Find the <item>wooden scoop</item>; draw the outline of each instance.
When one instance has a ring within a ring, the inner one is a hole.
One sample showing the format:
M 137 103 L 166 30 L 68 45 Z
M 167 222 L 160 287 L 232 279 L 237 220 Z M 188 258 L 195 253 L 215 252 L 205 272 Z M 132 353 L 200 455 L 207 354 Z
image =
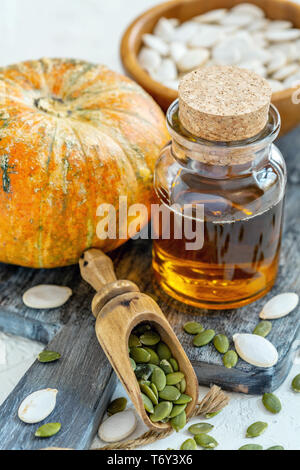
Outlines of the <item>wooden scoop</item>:
M 188 405 L 186 411 L 188 417 L 194 412 L 198 398 L 198 383 L 196 375 L 190 362 L 174 332 L 156 302 L 150 297 L 140 292 L 138 287 L 132 282 L 128 280 L 117 280 L 111 259 L 99 250 L 92 249 L 84 253 L 79 263 L 82 277 L 97 291 L 92 303 L 92 310 L 96 320 L 96 335 L 106 355 L 132 401 L 137 411 L 147 426 L 152 430 L 161 431 L 168 429 L 171 424 L 157 423 L 152 423 L 145 411 L 138 382 L 129 360 L 128 347 L 129 337 L 134 327 L 143 322 L 147 322 L 153 325 L 161 337 L 162 341 L 168 345 L 174 357 L 178 362 L 180 371 L 185 374 L 187 385 L 186 393 L 192 397 L 192 401 Z

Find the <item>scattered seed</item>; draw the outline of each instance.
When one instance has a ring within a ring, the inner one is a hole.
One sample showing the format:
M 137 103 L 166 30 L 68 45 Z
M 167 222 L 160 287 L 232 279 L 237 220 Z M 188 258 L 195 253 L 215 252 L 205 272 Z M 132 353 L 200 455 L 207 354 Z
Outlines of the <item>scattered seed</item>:
M 299 374 L 293 379 L 292 383 L 292 387 L 294 391 L 299 393 L 300 391 L 300 374 Z
M 214 427 L 214 426 L 208 423 L 198 423 L 189 427 L 188 430 L 191 434 L 195 435 L 200 434 L 206 434 L 210 432 Z
M 236 352 L 232 350 L 229 350 L 223 357 L 223 363 L 226 368 L 230 369 L 236 366 L 238 361 L 238 356 Z
M 183 327 L 184 331 L 187 333 L 191 335 L 196 335 L 204 331 L 204 328 L 200 323 L 196 322 L 187 322 Z
M 165 343 L 161 342 L 157 344 L 157 353 L 160 359 L 161 360 L 165 359 L 169 361 L 172 356 L 171 352 L 169 348 Z
M 181 395 L 179 390 L 176 387 L 167 385 L 163 390 L 159 392 L 159 398 L 163 400 L 171 401 L 173 402 L 179 399 Z
M 229 347 L 229 341 L 226 335 L 223 334 L 219 334 L 214 337 L 213 342 L 216 349 L 219 353 L 224 354 L 228 351 Z
M 116 442 L 120 441 L 124 439 L 130 435 L 135 431 L 137 425 L 137 421 L 136 416 L 134 411 L 130 409 L 119 413 L 114 415 L 110 417 L 100 425 L 98 433 L 100 439 L 106 442 Z
M 40 427 L 39 427 L 35 433 L 35 436 L 38 437 L 43 438 L 47 438 L 51 437 L 55 435 L 59 432 L 61 428 L 61 424 L 59 423 L 47 423 Z
M 273 446 L 265 450 L 270 451 L 276 450 L 281 451 L 285 450 L 283 446 L 277 445 L 275 446 Z
M 197 449 L 197 445 L 194 439 L 186 439 L 188 440 L 184 441 L 180 448 L 182 450 L 195 450 Z
M 261 321 L 256 327 L 253 332 L 253 334 L 264 337 L 267 337 L 270 332 L 271 332 L 272 328 L 272 323 L 268 321 Z
M 281 402 L 280 402 L 279 398 L 272 393 L 265 393 L 262 398 L 262 401 L 264 405 L 267 410 L 274 414 L 276 414 L 280 412 L 282 408 Z
M 243 450 L 248 451 L 246 450 L 250 451 L 252 450 L 254 451 L 263 450 L 263 447 L 261 445 L 255 444 L 248 444 L 246 445 L 245 445 L 239 448 L 238 450 L 243 451 Z
M 136 363 L 145 363 L 149 362 L 151 357 L 150 353 L 145 350 L 144 348 L 138 347 L 133 347 L 131 348 L 130 349 L 130 354 Z
M 108 415 L 113 415 L 117 413 L 121 412 L 125 410 L 127 405 L 127 399 L 123 397 L 120 397 L 111 402 L 107 410 Z
M 38 361 L 42 363 L 47 363 L 54 362 L 60 359 L 61 357 L 61 355 L 59 353 L 52 351 L 45 350 L 41 352 L 38 357 Z
M 218 446 L 218 442 L 211 436 L 205 433 L 198 433 L 200 434 L 196 435 L 194 439 L 199 446 L 206 449 L 213 449 Z
M 68 287 L 52 285 L 40 285 L 33 287 L 26 291 L 23 296 L 23 301 L 26 306 L 30 308 L 37 309 L 52 309 L 57 308 L 65 304 L 69 299 L 72 295 L 72 290 Z
M 166 376 L 162 369 L 161 370 L 158 366 L 153 372 L 151 378 L 152 383 L 154 383 L 159 393 L 160 392 L 166 387 L 167 379 L 166 381 Z
M 160 341 L 160 337 L 156 332 L 152 331 L 146 331 L 145 333 L 140 336 L 140 340 L 143 345 L 149 346 L 153 346 L 159 343 Z
M 268 368 L 274 366 L 278 361 L 278 353 L 276 349 L 273 344 L 268 341 L 267 339 L 257 335 L 249 334 L 235 334 L 233 338 L 235 345 L 236 350 L 240 357 L 245 361 L 249 363 L 258 367 Z
M 270 299 L 265 305 L 262 310 L 260 314 L 260 318 L 265 319 L 275 319 L 283 317 L 287 315 L 293 311 L 297 307 L 299 300 L 299 296 L 294 293 L 282 293 Z
M 186 423 L 186 414 L 184 410 L 182 413 L 171 419 L 171 425 L 176 432 L 178 432 L 185 427 Z
M 257 437 L 264 433 L 266 430 L 268 426 L 268 424 L 264 422 L 256 422 L 249 426 L 246 433 L 246 437 L 248 438 L 252 438 Z
M 193 341 L 194 346 L 199 347 L 205 346 L 206 345 L 210 343 L 213 339 L 215 335 L 215 331 L 211 329 L 210 330 L 206 330 L 200 333 L 196 336 L 195 337 Z
M 20 420 L 26 423 L 30 424 L 34 424 L 42 421 L 48 417 L 53 411 L 55 407 L 56 403 L 56 398 L 58 391 L 55 389 L 43 389 L 35 392 L 26 397 L 21 404 L 18 411 L 18 415 Z
M 206 419 L 211 419 L 221 413 L 222 410 L 217 411 L 212 413 L 206 413 L 205 416 Z
M 166 418 L 168 418 L 172 410 L 173 406 L 173 404 L 169 401 L 162 401 L 157 405 L 155 406 L 154 411 L 150 418 L 153 423 L 161 421 Z

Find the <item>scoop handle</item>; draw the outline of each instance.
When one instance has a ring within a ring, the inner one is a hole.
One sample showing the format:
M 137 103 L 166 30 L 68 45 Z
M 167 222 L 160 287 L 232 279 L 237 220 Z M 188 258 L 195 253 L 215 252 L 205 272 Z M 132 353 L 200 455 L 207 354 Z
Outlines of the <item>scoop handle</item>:
M 87 282 L 98 292 L 105 286 L 117 280 L 112 260 L 99 249 L 89 249 L 88 251 L 84 252 L 79 262 L 80 269 L 83 279 Z

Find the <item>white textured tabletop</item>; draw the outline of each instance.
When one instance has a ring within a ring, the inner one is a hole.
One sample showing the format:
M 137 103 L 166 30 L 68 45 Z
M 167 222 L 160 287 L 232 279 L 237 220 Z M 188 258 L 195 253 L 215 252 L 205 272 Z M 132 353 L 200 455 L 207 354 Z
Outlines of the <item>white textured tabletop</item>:
M 142 11 L 160 2 L 155 0 L 88 0 L 1 0 L 0 26 L 3 42 L 0 54 L 0 66 L 28 59 L 39 58 L 43 56 L 80 58 L 100 63 L 104 63 L 115 70 L 122 71 L 119 55 L 119 42 L 125 26 Z M 219 449 L 237 449 L 246 443 L 245 434 L 246 428 L 255 421 L 265 421 L 269 423 L 268 431 L 255 441 L 266 448 L 280 443 L 287 449 L 300 449 L 300 394 L 293 393 L 291 389 L 291 379 L 300 372 L 300 356 L 295 358 L 295 362 L 289 377 L 276 393 L 282 402 L 283 408 L 280 414 L 273 415 L 265 410 L 261 402 L 261 397 L 232 394 L 230 405 L 210 422 L 216 426 L 212 434 L 219 442 Z M 42 345 L 27 340 L 6 335 L 0 332 L 0 403 L 2 403 L 24 373 L 31 365 L 39 351 L 43 349 Z M 178 449 L 183 441 L 189 437 L 186 430 L 147 447 L 151 449 L 163 449 L 171 448 Z M 140 422 L 134 437 L 141 434 L 146 430 Z M 119 385 L 115 396 L 125 396 L 124 392 Z M 92 447 L 104 445 L 97 438 Z M 201 387 L 201 397 L 206 393 L 207 389 Z

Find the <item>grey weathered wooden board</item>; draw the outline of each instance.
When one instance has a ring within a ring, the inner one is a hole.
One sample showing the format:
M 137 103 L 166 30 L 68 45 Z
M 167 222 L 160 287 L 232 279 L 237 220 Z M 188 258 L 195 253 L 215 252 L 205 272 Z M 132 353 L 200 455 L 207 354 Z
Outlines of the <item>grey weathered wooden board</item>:
M 64 426 L 60 434 L 46 441 L 46 446 L 67 446 L 79 449 L 88 448 L 98 423 L 114 388 L 115 377 L 95 338 L 93 327 L 94 321 L 90 313 L 90 307 L 93 291 L 80 277 L 78 268 L 74 267 L 52 270 L 36 270 L 0 265 L 0 329 L 41 341 L 46 344 L 51 341 L 49 348 L 60 351 L 63 356 L 60 362 L 43 365 L 35 362 L 0 409 L 0 449 L 33 449 L 45 447 L 45 443 L 33 437 L 34 426 L 25 425 L 17 419 L 18 404 L 30 392 L 45 387 L 53 387 L 59 390 L 57 408 L 51 416 L 51 421 L 60 420 Z M 235 369 L 227 370 L 222 365 L 221 358 L 211 345 L 198 349 L 192 347 L 191 338 L 182 331 L 184 321 L 201 318 L 203 325 L 232 336 L 234 332 L 251 332 L 258 321 L 258 314 L 266 298 L 246 307 L 232 311 L 216 312 L 201 310 L 186 306 L 168 297 L 154 285 L 151 270 L 151 243 L 146 241 L 131 241 L 112 254 L 118 277 L 129 279 L 137 283 L 142 291 L 156 295 L 158 302 L 169 319 L 185 348 L 194 366 L 201 384 L 217 383 L 226 389 L 251 393 L 259 393 L 276 389 L 287 376 L 293 358 L 295 341 L 299 330 L 299 308 L 285 319 L 275 321 L 269 339 L 278 347 L 279 361 L 274 368 L 266 370 L 252 367 L 241 360 Z M 268 297 L 283 291 L 294 291 L 300 293 L 300 203 L 300 127 L 292 133 L 282 139 L 279 144 L 287 159 L 289 170 L 289 182 L 286 203 L 285 231 L 279 276 L 276 285 Z M 22 302 L 22 293 L 29 287 L 44 282 L 69 285 L 75 293 L 68 303 L 60 309 L 48 311 L 27 309 Z

